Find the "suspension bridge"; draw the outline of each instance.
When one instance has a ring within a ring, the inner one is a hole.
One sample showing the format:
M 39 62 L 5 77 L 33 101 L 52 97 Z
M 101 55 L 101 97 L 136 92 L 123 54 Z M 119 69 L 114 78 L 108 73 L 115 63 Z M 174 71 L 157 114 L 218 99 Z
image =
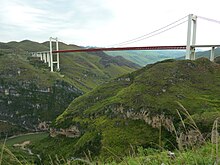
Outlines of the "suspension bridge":
M 114 51 L 135 50 L 186 50 L 186 52 L 185 59 L 194 60 L 195 60 L 195 49 L 198 48 L 211 48 L 210 60 L 214 62 L 214 56 L 215 58 L 214 52 L 216 48 L 220 47 L 220 43 L 219 45 L 196 45 L 196 39 L 197 21 L 198 19 L 202 19 L 207 21 L 216 23 L 220 24 L 220 21 L 200 16 L 192 15 L 194 14 L 188 14 L 190 15 L 184 17 L 165 26 L 156 30 L 141 36 L 122 42 L 115 44 L 110 47 L 106 48 L 95 48 L 68 50 L 59 50 L 59 43 L 58 38 L 56 38 L 50 37 L 50 49 L 49 51 L 37 52 L 31 52 L 32 56 L 37 57 L 38 57 L 43 61 L 48 64 L 48 65 L 53 73 L 55 65 L 56 69 L 56 70 L 60 70 L 60 54 L 58 53 L 80 52 L 85 52 L 106 51 Z M 164 46 L 153 46 L 131 47 L 125 47 L 123 46 L 129 44 L 150 38 L 165 32 L 174 28 L 181 25 L 187 22 L 188 22 L 187 34 L 187 38 L 186 45 Z M 57 43 L 55 44 L 55 49 L 53 49 L 53 42 Z

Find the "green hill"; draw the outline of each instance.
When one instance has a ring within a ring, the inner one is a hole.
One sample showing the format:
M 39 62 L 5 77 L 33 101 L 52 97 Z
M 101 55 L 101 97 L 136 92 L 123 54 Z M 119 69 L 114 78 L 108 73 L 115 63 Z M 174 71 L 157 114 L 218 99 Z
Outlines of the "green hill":
M 98 85 L 110 79 L 135 70 L 141 67 L 140 66 L 129 61 L 123 58 L 113 57 L 106 54 L 102 52 L 90 53 L 86 53 L 60 53 L 60 65 L 61 69 L 60 73 L 67 77 L 75 86 L 83 91 L 88 91 L 92 89 Z M 14 42 L 4 43 L 0 44 L 0 51 L 4 52 L 6 50 L 1 48 L 1 45 L 9 47 L 12 52 L 11 53 L 19 54 L 19 57 L 23 57 L 24 61 L 27 57 L 27 52 L 44 51 L 49 49 L 49 42 L 39 43 L 27 40 L 19 42 Z M 59 49 L 65 50 L 70 49 L 81 49 L 81 47 L 74 45 L 68 45 L 64 43 L 60 42 L 59 45 Z M 55 44 L 53 47 L 55 48 Z
M 201 51 L 196 53 L 196 57 L 198 58 L 203 57 L 210 58 L 211 50 L 207 50 L 209 51 Z M 216 57 L 220 56 L 220 48 L 216 48 L 215 51 L 215 57 Z
M 81 95 L 83 92 L 78 89 L 69 82 L 67 78 L 63 78 L 57 73 L 51 73 L 46 69 L 39 69 L 35 67 L 26 61 L 22 60 L 19 56 L 20 55 L 10 54 L 0 56 L 0 120 L 8 121 L 17 125 L 19 125 L 28 130 L 38 130 L 38 124 L 45 121 L 47 124 L 63 111 L 69 104 L 73 99 Z
M 220 116 L 220 65 L 203 58 L 195 61 L 183 60 L 181 61 L 169 60 L 149 65 L 141 69 L 117 78 L 96 88 L 90 92 L 74 100 L 63 114 L 59 116 L 54 124 L 55 129 L 51 133 L 51 137 L 45 139 L 35 146 L 37 150 L 42 152 L 43 154 L 50 153 L 50 155 L 54 155 L 70 157 L 78 157 L 83 156 L 86 151 L 90 151 L 91 156 L 98 156 L 102 158 L 106 158 L 115 157 L 115 159 L 129 153 L 135 146 L 152 147 L 159 146 L 170 149 L 177 145 L 176 139 L 178 136 L 180 144 L 188 146 L 188 138 L 193 140 L 193 142 L 197 142 L 200 137 L 193 128 L 190 123 L 191 118 L 187 118 L 186 112 L 182 108 L 177 102 L 181 103 L 188 111 L 204 135 L 210 132 L 214 120 Z M 181 120 L 187 123 L 186 126 L 188 131 L 184 132 Z M 43 148 L 44 144 L 48 144 L 48 149 Z M 182 117 L 178 116 L 178 111 Z M 49 149 L 53 147 L 53 150 Z
M 196 52 L 196 59 L 199 58 L 204 57 L 210 59 L 211 50 L 201 51 L 202 50 Z M 220 56 L 220 48 L 216 48 L 215 50 L 215 54 L 214 52 L 215 55 L 215 58 Z M 185 56 L 180 57 L 176 58 L 180 60 L 181 58 L 181 60 L 185 59 Z
M 50 68 L 38 59 L 30 56 L 29 52 L 36 51 L 43 51 L 48 50 L 49 42 L 39 43 L 27 40 L 19 42 L 0 43 L 0 120 L 8 121 L 31 131 L 40 130 L 39 126 L 40 122 L 42 127 L 46 126 L 61 113 L 65 110 L 71 101 L 77 97 L 110 79 L 135 70 L 140 67 L 124 59 L 121 61 L 117 58 L 112 57 L 100 52 L 99 54 L 90 54 L 84 53 L 70 54 L 61 54 L 61 71 L 52 73 L 50 72 Z M 60 49 L 69 49 L 80 48 L 74 45 L 67 45 L 63 43 L 60 43 Z
M 61 60 L 60 58 L 61 64 L 61 74 L 66 75 L 64 76 L 70 77 L 75 84 L 77 86 L 84 91 L 87 91 L 92 89 L 98 85 L 113 78 L 135 70 L 139 68 L 139 66 L 124 59 L 109 56 L 102 52 L 99 52 L 95 53 L 78 53 L 74 54 L 70 53 L 66 54 L 61 54 Z

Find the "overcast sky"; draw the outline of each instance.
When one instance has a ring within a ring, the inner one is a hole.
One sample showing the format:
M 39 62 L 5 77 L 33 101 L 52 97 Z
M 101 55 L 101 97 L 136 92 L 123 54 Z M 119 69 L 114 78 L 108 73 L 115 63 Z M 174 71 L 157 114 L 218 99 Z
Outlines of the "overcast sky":
M 220 0 L 132 0 L 0 0 L 1 4 L 0 11 L 0 42 L 19 41 L 27 39 L 40 42 L 47 41 L 49 37 L 57 37 L 63 42 L 85 46 L 107 46 L 119 43 L 151 32 L 179 19 L 191 13 L 197 15 L 218 20 L 220 20 Z M 187 22 L 181 25 L 167 32 L 151 38 L 125 46 L 169 45 L 186 45 Z M 198 19 L 197 36 L 197 44 L 220 44 L 220 24 L 213 23 Z

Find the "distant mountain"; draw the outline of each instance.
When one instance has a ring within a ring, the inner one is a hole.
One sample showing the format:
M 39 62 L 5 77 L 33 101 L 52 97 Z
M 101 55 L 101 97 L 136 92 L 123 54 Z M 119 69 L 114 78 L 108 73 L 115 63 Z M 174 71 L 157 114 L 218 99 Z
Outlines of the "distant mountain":
M 203 57 L 210 59 L 211 50 L 204 51 L 200 50 L 197 50 L 196 55 L 196 59 Z M 220 55 L 220 48 L 216 48 L 215 51 L 214 55 L 215 53 L 215 57 L 219 57 Z M 185 55 L 181 57 L 176 58 L 180 60 L 181 60 L 185 59 Z
M 164 149 L 169 149 L 175 146 L 179 143 L 182 145 L 188 145 L 187 139 L 192 139 L 193 143 L 201 138 L 191 125 L 189 117 L 183 109 L 177 102 L 181 103 L 187 110 L 201 131 L 205 134 L 209 133 L 212 128 L 213 121 L 220 116 L 220 65 L 203 58 L 194 61 L 186 60 L 168 60 L 148 65 L 143 68 L 115 79 L 96 88 L 90 92 L 74 100 L 63 114 L 59 116 L 54 124 L 55 129 L 51 131 L 51 136 L 44 140 L 34 146 L 38 152 L 42 152 L 42 156 L 47 154 L 54 155 L 63 156 L 67 158 L 72 157 L 83 157 L 86 151 L 93 156 L 110 159 L 116 155 L 116 159 L 133 151 L 136 146 L 153 147 L 160 145 Z M 186 133 L 182 125 L 182 120 L 186 123 Z M 182 117 L 178 116 L 178 111 Z M 60 144 L 54 148 L 55 144 Z M 46 143 L 49 147 L 45 148 Z
M 145 65 L 154 63 L 160 61 L 168 59 L 185 59 L 185 54 L 186 52 L 181 50 L 177 51 L 173 50 L 160 50 L 162 51 L 150 50 L 146 51 L 140 50 L 142 51 L 109 51 L 104 53 L 108 53 L 107 54 L 115 57 L 117 56 L 120 56 L 141 66 L 145 66 Z M 204 57 L 206 58 L 210 58 L 210 55 L 211 51 L 209 50 L 207 51 L 200 51 L 196 52 L 196 58 Z M 220 48 L 216 48 L 215 51 L 215 57 L 220 56 Z
M 120 56 L 139 65 L 144 66 L 148 64 L 154 63 L 160 61 L 167 59 L 173 59 L 181 57 L 185 55 L 185 51 L 178 51 L 172 50 L 174 51 L 167 50 L 163 50 L 159 51 L 155 50 L 148 50 L 146 51 L 142 50 L 138 51 L 135 50 L 131 51 L 109 51 L 104 53 L 108 53 L 106 54 L 113 56 Z
M 219 56 L 215 58 L 214 61 L 219 64 L 220 64 L 220 56 Z
M 210 58 L 211 50 L 207 50 L 209 51 L 200 51 L 196 53 L 196 57 L 198 58 L 203 57 Z M 215 51 L 215 57 L 216 57 L 220 56 L 220 48 L 216 48 Z
M 49 42 L 40 43 L 26 40 L 19 42 L 0 43 L 0 120 L 6 121 L 20 126 L 28 130 L 34 130 L 47 129 L 48 124 L 67 108 L 70 102 L 84 93 L 94 88 L 98 85 L 118 76 L 135 70 L 140 67 L 138 65 L 122 58 L 114 57 L 109 56 L 102 52 L 96 53 L 74 53 L 61 54 L 60 59 L 61 72 L 57 72 L 51 73 L 47 65 L 42 62 L 37 58 L 34 58 L 30 56 L 29 52 L 38 51 L 45 51 L 49 50 Z M 68 45 L 64 43 L 60 43 L 60 49 L 80 49 L 80 47 L 73 45 Z
M 76 85 L 77 86 L 81 89 L 85 91 L 91 90 L 93 88 L 100 84 L 113 78 L 135 70 L 139 68 L 140 68 L 140 66 L 127 60 L 123 58 L 113 57 L 101 52 L 89 53 L 73 53 L 61 54 L 61 58 L 60 60 L 64 65 L 61 66 L 61 71 L 60 73 L 67 76 L 72 78 Z

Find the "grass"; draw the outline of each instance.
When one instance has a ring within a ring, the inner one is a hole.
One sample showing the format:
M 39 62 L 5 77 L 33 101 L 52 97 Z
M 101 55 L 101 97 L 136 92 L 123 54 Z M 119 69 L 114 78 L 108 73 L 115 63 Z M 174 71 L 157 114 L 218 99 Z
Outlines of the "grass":
M 199 164 L 214 164 L 216 160 L 212 158 L 210 154 L 212 150 L 213 145 L 209 143 L 206 143 L 205 145 L 198 148 L 195 148 L 191 150 L 177 151 L 179 150 L 174 151 L 175 157 L 171 157 L 168 155 L 169 151 L 164 151 L 160 152 L 154 151 L 149 154 L 149 150 L 151 150 L 152 149 L 147 149 L 140 152 L 140 151 L 134 156 L 130 156 L 123 158 L 123 159 L 120 163 L 116 162 L 112 162 L 108 164 L 132 165 L 135 164 L 140 165 L 148 164 L 150 165 L 167 164 L 182 164 L 186 165 Z
M 17 136 L 7 139 L 6 144 L 6 146 L 12 148 L 13 144 L 20 143 L 25 142 L 23 141 L 28 141 L 35 142 L 45 138 L 48 137 L 49 134 L 44 132 L 41 132 L 37 133 L 33 133 L 21 135 Z
M 47 137 L 48 135 L 48 133 L 42 133 L 44 132 L 40 133 L 26 134 L 7 139 L 1 141 L 0 144 L 2 151 L 1 149 L 1 154 L 0 165 L 3 164 L 15 164 L 13 165 L 21 164 L 19 165 L 28 164 L 34 164 L 34 162 L 39 163 L 39 160 L 37 156 L 35 155 L 30 155 L 27 151 L 22 149 L 18 147 L 13 147 L 14 144 L 20 144 L 26 141 L 30 141 L 32 143 L 39 141 Z
M 169 156 L 169 151 L 167 150 L 160 151 L 156 149 L 151 148 L 145 149 L 141 147 L 140 147 L 134 152 L 127 156 L 122 157 L 116 155 L 116 157 L 118 157 L 117 161 L 115 160 L 108 161 L 100 159 L 94 161 L 88 154 L 85 159 L 81 159 L 77 158 L 67 159 L 61 156 L 56 155 L 54 156 L 46 155 L 48 156 L 50 160 L 48 164 L 57 165 L 55 164 L 72 165 L 78 164 L 93 165 L 143 165 L 147 164 L 148 165 L 169 164 L 182 164 L 187 165 L 198 164 L 198 165 L 202 164 L 206 165 L 207 164 L 215 164 L 216 160 L 216 155 L 219 155 L 220 153 L 219 151 L 213 155 L 212 153 L 213 149 L 216 150 L 216 145 L 211 143 L 212 142 L 207 141 L 207 142 L 203 144 L 204 145 L 198 147 L 194 147 L 191 149 L 186 149 L 182 151 L 176 150 L 172 152 L 176 155 L 173 157 Z M 20 164 L 24 165 L 30 164 L 34 163 L 24 157 L 21 161 L 14 154 L 8 150 L 4 152 L 3 157 L 8 155 L 15 163 L 16 164 Z M 110 150 L 108 151 L 114 154 L 114 152 Z M 2 160 L 6 158 L 1 159 Z

